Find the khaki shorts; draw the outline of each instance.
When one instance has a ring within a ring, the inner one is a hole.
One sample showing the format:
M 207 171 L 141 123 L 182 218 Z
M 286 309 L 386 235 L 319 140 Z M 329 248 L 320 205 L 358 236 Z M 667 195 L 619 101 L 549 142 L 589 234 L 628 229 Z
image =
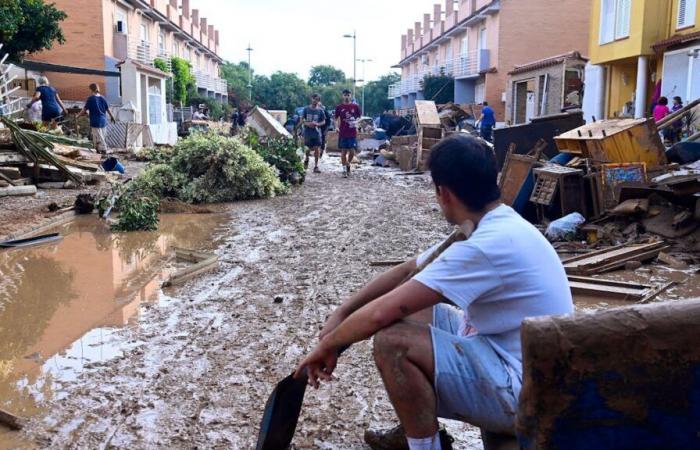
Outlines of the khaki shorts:
M 107 152 L 108 148 L 106 141 L 106 128 L 96 128 L 91 128 L 91 132 L 93 144 L 95 148 L 98 152 Z

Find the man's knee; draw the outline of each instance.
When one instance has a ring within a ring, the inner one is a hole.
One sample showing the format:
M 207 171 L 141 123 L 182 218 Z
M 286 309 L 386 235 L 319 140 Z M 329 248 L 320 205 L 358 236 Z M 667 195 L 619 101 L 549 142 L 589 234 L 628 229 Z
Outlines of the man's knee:
M 399 356 L 406 355 L 408 347 L 406 340 L 407 332 L 407 325 L 400 322 L 378 331 L 374 336 L 373 351 L 375 361 L 379 364 L 385 355 Z

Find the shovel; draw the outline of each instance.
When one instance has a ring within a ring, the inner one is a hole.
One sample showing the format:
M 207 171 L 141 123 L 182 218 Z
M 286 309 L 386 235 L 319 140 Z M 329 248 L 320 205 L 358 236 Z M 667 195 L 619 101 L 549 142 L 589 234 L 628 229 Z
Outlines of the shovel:
M 256 450 L 287 450 L 292 441 L 298 421 L 307 384 L 307 375 L 305 370 L 302 376 L 296 380 L 292 374 L 279 382 L 271 394 L 266 403 L 260 427 Z M 431 263 L 453 243 L 468 238 L 472 230 L 466 230 L 456 229 L 428 258 L 408 275 L 400 284 L 405 283 Z M 338 355 L 342 354 L 349 346 L 340 349 Z

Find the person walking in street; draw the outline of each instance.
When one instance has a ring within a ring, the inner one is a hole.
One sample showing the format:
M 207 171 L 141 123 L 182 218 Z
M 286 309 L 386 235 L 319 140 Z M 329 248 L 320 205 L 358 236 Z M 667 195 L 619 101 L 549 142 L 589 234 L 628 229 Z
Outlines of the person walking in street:
M 321 146 L 320 153 L 322 158 L 326 149 L 327 141 L 327 134 L 331 125 L 331 121 L 330 116 L 326 107 L 321 102 L 319 105 L 323 110 L 325 118 L 326 119 L 324 125 L 320 127 L 321 137 Z
M 110 110 L 107 101 L 101 96 L 99 87 L 96 83 L 92 83 L 89 87 L 92 93 L 85 103 L 84 107 L 77 117 L 80 117 L 89 113 L 91 132 L 93 144 L 99 153 L 108 154 L 108 147 L 106 141 L 106 137 L 107 115 L 109 115 L 111 122 L 115 124 L 115 119 Z
M 320 169 L 318 165 L 320 154 L 320 149 L 322 145 L 322 138 L 321 129 L 327 120 L 324 111 L 320 105 L 320 94 L 313 94 L 311 97 L 311 104 L 304 108 L 302 115 L 302 121 L 304 128 L 304 143 L 306 147 L 306 155 L 304 165 L 308 169 L 310 154 L 313 150 L 314 155 L 315 165 L 313 169 L 314 173 L 320 173 Z
M 480 134 L 481 138 L 489 142 L 492 142 L 492 131 L 494 126 L 496 125 L 495 114 L 493 110 L 489 105 L 488 102 L 484 101 L 480 119 L 479 118 L 480 126 Z
M 62 117 L 67 115 L 68 113 L 56 89 L 49 85 L 49 81 L 45 76 L 41 76 L 38 80 L 39 86 L 27 107 L 29 110 L 36 102 L 40 101 L 42 106 L 41 117 L 44 126 L 54 130 L 57 126 L 57 123 Z
M 359 106 L 352 102 L 351 91 L 346 89 L 342 91 L 343 102 L 336 107 L 334 116 L 337 124 L 336 128 L 339 132 L 338 146 L 341 152 L 341 162 L 343 166 L 343 176 L 348 177 L 351 172 L 351 164 L 355 156 L 355 151 L 357 147 L 357 127 L 356 122 L 361 116 L 361 112 Z
M 653 116 L 654 119 L 657 123 L 663 119 L 670 114 L 670 110 L 668 106 L 668 99 L 664 96 L 659 98 L 656 106 L 654 107 Z M 673 133 L 671 128 L 667 128 L 661 131 L 665 144 L 670 141 Z
M 319 344 L 299 364 L 295 373 L 297 379 L 306 371 L 309 384 L 315 387 L 331 379 L 337 363 L 339 351 L 354 343 L 374 337 L 374 360 L 401 426 L 386 432 L 366 432 L 365 439 L 372 449 L 451 449 L 451 442 L 445 431 L 439 429 L 438 417 L 466 422 L 493 432 L 513 434 L 522 378 L 521 324 L 526 317 L 571 314 L 574 308 L 566 272 L 554 248 L 539 231 L 511 208 L 500 201 L 501 194 L 497 183 L 498 167 L 493 152 L 483 141 L 464 134 L 458 134 L 443 140 L 432 148 L 428 164 L 435 187 L 436 199 L 447 222 L 460 227 L 467 239 L 453 243 L 438 257 L 407 282 L 401 282 L 424 263 L 438 246 L 376 277 L 337 308 L 327 320 L 319 336 Z
M 671 127 L 672 133 L 670 137 L 671 142 L 675 144 L 682 139 L 683 121 L 682 117 L 681 119 L 674 121 Z M 671 113 L 674 113 L 679 110 L 683 108 L 683 102 L 681 96 L 675 96 L 673 99 L 673 104 L 671 108 Z

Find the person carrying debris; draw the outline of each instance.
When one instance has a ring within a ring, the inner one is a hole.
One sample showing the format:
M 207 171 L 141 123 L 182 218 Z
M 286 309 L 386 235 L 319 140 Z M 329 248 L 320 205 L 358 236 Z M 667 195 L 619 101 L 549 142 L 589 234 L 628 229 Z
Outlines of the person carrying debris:
M 95 82 L 88 86 L 92 93 L 85 102 L 85 106 L 77 116 L 80 117 L 89 113 L 91 132 L 93 144 L 98 152 L 108 154 L 108 147 L 106 141 L 106 137 L 107 115 L 109 115 L 111 122 L 115 124 L 115 119 L 110 110 L 107 101 L 101 96 L 99 87 Z
M 322 142 L 321 128 L 327 120 L 324 111 L 320 105 L 320 94 L 313 94 L 311 97 L 311 104 L 304 108 L 302 115 L 302 121 L 304 128 L 304 141 L 306 148 L 306 155 L 303 167 L 308 168 L 310 153 L 313 150 L 315 160 L 314 173 L 321 173 L 318 164 Z
M 39 86 L 27 107 L 29 110 L 36 102 L 40 101 L 42 106 L 41 115 L 41 119 L 44 126 L 54 130 L 57 126 L 57 122 L 63 116 L 69 115 L 56 89 L 49 85 L 48 77 L 42 76 L 38 80 Z
M 495 115 L 494 110 L 489 106 L 488 102 L 484 101 L 480 119 L 479 118 L 480 126 L 480 134 L 481 138 L 489 142 L 493 141 L 492 140 L 492 132 L 493 128 L 496 124 Z
M 335 117 L 339 134 L 338 146 L 341 151 L 341 161 L 344 168 L 344 177 L 349 177 L 351 170 L 351 164 L 354 158 L 357 145 L 357 127 L 356 122 L 361 116 L 361 112 L 359 106 L 351 101 L 352 100 L 350 90 L 346 89 L 342 93 L 343 99 L 342 103 L 336 107 L 335 113 Z
M 497 179 L 497 166 L 493 152 L 480 140 L 461 133 L 439 142 L 430 152 L 429 167 L 436 191 L 436 197 L 446 221 L 461 227 L 470 238 L 452 244 L 436 259 L 406 283 L 401 283 L 435 248 L 378 276 L 338 307 L 326 321 L 315 349 L 298 364 L 295 377 L 307 370 L 309 384 L 318 387 L 321 380 L 329 381 L 337 363 L 339 349 L 374 336 L 374 359 L 401 425 L 387 432 L 365 432 L 365 441 L 374 449 L 451 449 L 450 439 L 446 432 L 439 429 L 438 417 L 468 422 L 491 432 L 513 434 L 522 378 L 520 329 L 523 318 L 573 313 L 573 303 L 565 271 L 554 249 L 540 232 L 508 206 L 501 203 Z

